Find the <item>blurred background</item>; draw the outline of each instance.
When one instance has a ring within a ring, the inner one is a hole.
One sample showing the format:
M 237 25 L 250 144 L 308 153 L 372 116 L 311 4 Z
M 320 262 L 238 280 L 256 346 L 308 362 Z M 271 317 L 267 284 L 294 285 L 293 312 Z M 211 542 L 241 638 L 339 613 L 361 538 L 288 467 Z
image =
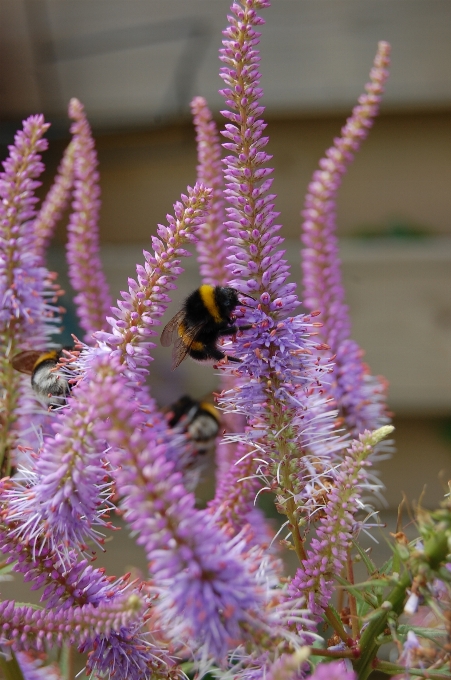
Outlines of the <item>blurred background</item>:
M 390 383 L 389 401 L 395 415 L 397 454 L 381 466 L 388 505 L 394 511 L 405 492 L 411 501 L 420 497 L 429 506 L 439 502 L 451 474 L 451 4 L 449 0 L 276 0 L 264 14 L 261 70 L 276 189 L 294 280 L 299 280 L 299 240 L 300 212 L 308 182 L 320 159 L 341 128 L 365 85 L 379 39 L 392 44 L 392 67 L 381 114 L 346 177 L 339 195 L 338 218 L 344 276 L 353 322 L 353 336 L 365 350 L 372 373 L 385 375 Z M 221 123 L 217 53 L 230 1 L 226 0 L 0 0 L 0 138 L 2 158 L 24 116 L 42 111 L 52 123 L 43 195 L 51 182 L 68 139 L 67 105 L 72 96 L 82 100 L 93 127 L 99 156 L 103 206 L 100 224 L 103 263 L 115 297 L 126 284 L 157 226 L 187 186 L 196 182 L 196 151 L 188 104 L 194 95 L 204 95 Z M 187 390 L 198 398 L 215 387 L 213 369 L 186 361 L 172 374 L 169 351 L 158 348 L 151 369 L 154 394 L 163 406 Z M 64 265 L 65 224 L 63 220 L 48 257 L 50 268 L 57 269 L 68 294 L 66 332 L 77 332 Z M 178 310 L 182 297 L 198 285 L 196 261 L 190 259 L 167 319 Z

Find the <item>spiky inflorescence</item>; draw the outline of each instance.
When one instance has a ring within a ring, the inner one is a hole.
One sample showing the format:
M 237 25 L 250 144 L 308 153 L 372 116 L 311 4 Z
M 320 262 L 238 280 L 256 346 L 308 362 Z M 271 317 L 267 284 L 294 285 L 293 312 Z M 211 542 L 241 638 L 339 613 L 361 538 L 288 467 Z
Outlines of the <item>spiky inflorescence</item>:
M 351 544 L 355 522 L 354 516 L 362 506 L 360 499 L 362 487 L 366 480 L 367 474 L 365 468 L 370 465 L 368 458 L 376 444 L 393 431 L 393 426 L 384 426 L 372 433 L 366 432 L 359 436 L 359 441 L 355 440 L 345 456 L 333 485 L 330 490 L 323 512 L 316 530 L 316 536 L 312 540 L 306 557 L 290 585 L 290 592 L 297 597 L 302 593 L 307 599 L 308 607 L 319 619 L 328 606 L 332 592 L 333 574 L 340 573 L 346 562 L 348 550 Z
M 98 332 L 94 336 L 101 344 L 105 343 L 126 367 L 128 376 L 135 384 L 144 384 L 148 371 L 146 367 L 151 360 L 150 351 L 156 345 L 148 339 L 158 333 L 153 326 L 158 326 L 170 299 L 167 292 L 177 287 L 173 282 L 183 270 L 180 266 L 180 256 L 190 256 L 183 246 L 196 240 L 196 234 L 207 213 L 212 190 L 197 183 L 194 188 L 188 187 L 188 195 L 181 195 L 182 202 L 177 202 L 174 206 L 175 217 L 167 215 L 168 226 L 158 225 L 157 233 L 160 238 L 152 236 L 154 255 L 144 250 L 145 266 L 137 265 L 137 280 L 128 278 L 129 292 L 122 292 L 122 298 L 112 310 L 115 316 L 107 319 L 112 328 L 112 332 Z
M 74 121 L 71 127 L 74 147 L 74 195 L 68 229 L 67 256 L 69 277 L 72 285 L 77 294 L 74 299 L 81 326 L 85 331 L 88 337 L 95 331 L 106 327 L 106 316 L 110 313 L 111 303 L 108 285 L 103 271 L 99 253 L 99 239 L 98 226 L 100 203 L 100 194 L 97 156 L 90 128 L 82 104 L 76 99 L 71 99 L 69 106 L 69 117 Z
M 74 551 L 66 551 L 66 559 L 62 559 L 46 542 L 37 540 L 31 543 L 24 539 L 15 531 L 17 523 L 8 521 L 8 508 L 2 507 L 2 523 L 0 527 L 0 550 L 6 558 L 5 563 L 11 564 L 14 572 L 22 573 L 26 582 L 30 582 L 32 590 L 44 589 L 41 598 L 41 602 L 46 602 L 46 608 L 64 609 L 74 605 L 83 606 L 88 603 L 97 605 L 101 602 L 109 600 L 127 587 L 128 578 L 112 579 L 107 577 L 103 568 L 94 568 L 87 559 L 80 560 Z
M 103 355 L 93 365 L 92 381 L 98 392 L 98 408 L 95 426 L 99 436 L 105 436 L 112 445 L 111 458 L 116 468 L 115 475 L 118 492 L 123 498 L 122 505 L 125 519 L 136 533 L 147 554 L 155 588 L 158 592 L 157 611 L 165 630 L 171 630 L 171 638 L 189 640 L 217 658 L 223 658 L 230 647 L 243 638 L 242 624 L 250 622 L 252 614 L 265 599 L 250 572 L 255 563 L 246 561 L 243 542 L 229 541 L 208 515 L 195 509 L 194 495 L 186 492 L 179 473 L 174 472 L 174 464 L 168 460 L 168 451 L 174 446 L 172 434 L 163 418 L 150 400 L 137 407 L 117 357 Z
M 1 408 L 0 417 L 0 470 L 5 474 L 9 473 L 11 463 L 10 455 L 15 439 L 13 428 L 18 415 L 20 402 L 20 375 L 12 368 L 11 359 L 18 351 L 26 348 L 41 349 L 47 345 L 55 310 L 48 301 L 54 295 L 47 270 L 41 266 L 42 262 L 36 253 L 33 221 L 37 199 L 33 193 L 40 184 L 36 179 L 43 170 L 40 153 L 47 148 L 47 141 L 42 138 L 49 126 L 42 115 L 30 117 L 24 121 L 23 130 L 16 134 L 14 145 L 9 146 L 9 157 L 3 162 L 4 172 L 0 173 L 0 339 L 2 349 L 0 364 Z
M 363 94 L 336 140 L 320 162 L 320 170 L 315 171 L 307 193 L 303 212 L 302 239 L 305 247 L 302 252 L 302 263 L 304 278 L 304 302 L 309 309 L 321 311 L 322 328 L 320 334 L 336 356 L 331 391 L 351 433 L 356 436 L 365 429 L 374 429 L 388 421 L 385 403 L 386 383 L 380 379 L 370 376 L 368 369 L 362 361 L 362 352 L 356 343 L 350 339 L 350 327 L 349 310 L 344 301 L 345 293 L 343 288 L 336 230 L 336 203 L 338 190 L 344 175 L 377 116 L 388 71 L 390 46 L 385 42 L 380 42 L 368 83 Z
M 140 680 L 166 676 L 168 671 L 165 651 L 155 646 L 148 639 L 149 634 L 142 630 L 145 611 L 149 605 L 139 593 L 135 592 L 127 595 L 120 595 L 111 601 L 97 605 L 88 604 L 83 607 L 74 607 L 62 610 L 41 610 L 26 606 L 16 606 L 13 601 L 3 601 L 0 605 L 0 633 L 3 645 L 11 645 L 14 650 L 39 652 L 45 650 L 47 645 L 67 643 L 77 645 L 79 651 L 89 653 L 87 667 L 88 672 L 105 675 L 111 680 Z
M 109 499 L 112 493 L 108 467 L 105 457 L 105 442 L 96 438 L 93 423 L 97 417 L 95 387 L 88 378 L 76 389 L 76 398 L 72 397 L 68 400 L 68 406 L 57 415 L 52 426 L 56 434 L 53 438 L 46 438 L 43 449 L 35 465 L 33 486 L 21 480 L 12 480 L 10 486 L 4 489 L 1 498 L 7 510 L 7 521 L 17 523 L 12 533 L 21 536 L 25 542 L 32 546 L 39 545 L 42 551 L 48 541 L 53 553 L 67 552 L 72 547 L 82 548 L 88 539 L 98 542 L 100 538 L 98 527 L 108 525 L 104 517 L 111 505 Z
M 218 475 L 218 481 L 214 499 L 208 503 L 208 509 L 216 518 L 216 523 L 224 528 L 232 535 L 236 535 L 248 524 L 248 530 L 246 536 L 249 543 L 262 546 L 270 542 L 272 532 L 266 522 L 262 511 L 255 507 L 255 499 L 260 486 L 260 480 L 255 473 L 255 461 L 248 448 L 243 443 L 237 443 L 235 455 L 236 460 L 231 462 L 228 468 Z
M 64 211 L 69 204 L 74 177 L 75 144 L 73 140 L 67 147 L 65 151 L 53 183 L 46 196 L 34 221 L 33 229 L 36 241 L 35 249 L 39 257 L 44 258 L 45 252 L 53 235 L 57 223 L 61 218 Z
M 226 285 L 228 276 L 225 266 L 225 242 L 226 230 L 224 224 L 225 219 L 223 193 L 223 182 L 221 160 L 221 149 L 218 131 L 206 101 L 201 97 L 195 97 L 191 103 L 192 110 L 196 132 L 198 160 L 197 173 L 197 181 L 212 189 L 212 198 L 208 214 L 199 231 L 199 241 L 197 242 L 198 258 L 200 265 L 200 273 L 204 283 L 214 285 Z
M 233 4 L 220 58 L 228 65 L 220 71 L 227 86 L 222 92 L 230 109 L 222 112 L 229 121 L 223 133 L 229 141 L 223 146 L 234 154 L 224 158 L 228 222 L 228 268 L 233 278 L 231 284 L 246 297 L 237 312 L 253 327 L 238 335 L 233 351 L 243 362 L 232 373 L 238 376 L 238 383 L 222 393 L 218 404 L 227 412 L 243 413 L 249 425 L 241 437 L 232 434 L 229 441 L 241 439 L 261 459 L 258 465 L 272 479 L 285 497 L 289 513 L 295 512 L 293 496 L 299 497 L 309 454 L 314 453 L 319 474 L 330 468 L 331 455 L 344 446 L 334 434 L 333 414 L 321 392 L 320 379 L 332 369 L 323 361 L 321 353 L 323 346 L 316 341 L 316 321 L 306 315 L 289 316 L 299 304 L 294 284 L 286 283 L 289 267 L 279 247 L 283 240 L 277 233 L 281 226 L 275 224 L 274 195 L 269 193 L 272 182 L 271 169 L 266 166 L 271 157 L 263 150 L 269 139 L 262 134 L 266 126 L 260 116 L 264 110 L 259 101 L 263 93 L 259 86 L 258 51 L 259 34 L 254 28 L 264 22 L 255 11 L 270 4 L 265 0 L 245 0 Z
M 226 255 L 227 251 L 223 188 L 224 181 L 222 172 L 220 140 L 216 125 L 205 100 L 201 97 L 195 97 L 191 104 L 197 136 L 197 146 L 198 164 L 197 168 L 198 180 L 212 188 L 212 204 L 207 218 L 200 230 L 200 238 L 197 244 L 198 259 L 203 283 L 214 285 L 227 285 L 228 276 Z M 226 474 L 235 457 L 236 446 L 223 442 L 216 450 L 217 475 L 219 480 Z M 244 417 L 237 414 L 223 414 L 222 422 L 226 430 L 236 432 L 242 430 L 245 424 Z M 236 381 L 233 376 L 222 373 L 220 383 L 221 389 L 226 390 L 234 386 Z

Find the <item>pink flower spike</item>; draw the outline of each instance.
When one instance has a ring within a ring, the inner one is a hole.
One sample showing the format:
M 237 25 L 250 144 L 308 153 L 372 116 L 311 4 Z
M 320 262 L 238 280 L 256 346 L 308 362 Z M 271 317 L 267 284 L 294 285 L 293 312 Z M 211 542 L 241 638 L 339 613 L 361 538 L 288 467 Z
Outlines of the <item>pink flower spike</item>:
M 320 170 L 315 171 L 307 193 L 303 212 L 302 239 L 304 246 L 302 257 L 304 301 L 308 309 L 321 311 L 321 337 L 336 357 L 331 388 L 331 393 L 344 417 L 348 429 L 355 437 L 366 429 L 372 430 L 389 421 L 385 401 L 386 383 L 382 379 L 372 377 L 362 359 L 362 352 L 356 343 L 350 339 L 350 321 L 348 308 L 344 301 L 345 295 L 342 279 L 336 232 L 336 198 L 344 174 L 370 129 L 378 112 L 388 71 L 390 47 L 387 42 L 380 42 L 370 75 L 371 80 L 342 130 L 341 135 L 319 163 Z
M 263 304 L 263 309 L 273 320 L 289 313 L 299 305 L 295 290 L 296 285 L 286 283 L 289 273 L 289 267 L 279 247 L 282 240 L 277 234 L 281 226 L 274 223 L 279 213 L 273 211 L 275 195 L 268 193 L 272 183 L 272 169 L 266 167 L 272 157 L 264 149 L 269 139 L 261 134 L 267 125 L 259 117 L 265 109 L 258 103 L 264 93 L 259 86 L 258 64 L 260 59 L 257 47 L 260 35 L 254 28 L 265 22 L 255 11 L 270 6 L 266 0 L 242 0 L 231 5 L 229 18 L 230 25 L 224 32 L 223 47 L 220 51 L 220 58 L 226 65 L 219 72 L 227 87 L 221 91 L 230 110 L 221 112 L 228 121 L 222 134 L 228 141 L 224 147 L 234 153 L 223 159 L 226 184 L 224 194 L 230 206 L 226 208 L 228 234 L 228 269 L 232 278 L 230 284 L 242 293 L 250 295 Z
M 73 140 L 67 147 L 65 151 L 56 176 L 52 185 L 46 196 L 34 222 L 34 229 L 36 241 L 36 251 L 39 257 L 43 258 L 46 250 L 53 235 L 56 226 L 68 204 L 70 199 L 70 193 L 73 186 L 74 178 L 74 165 L 76 146 Z
M 354 440 L 342 462 L 338 474 L 330 491 L 316 533 L 307 552 L 307 558 L 299 568 L 290 586 L 290 591 L 294 597 L 304 596 L 311 611 L 320 620 L 322 614 L 329 604 L 332 593 L 333 573 L 339 573 L 346 562 L 347 554 L 355 528 L 354 516 L 361 506 L 360 499 L 368 476 L 365 469 L 371 465 L 368 459 L 375 446 L 393 431 L 393 426 L 385 426 L 373 432 L 366 432 L 359 436 L 359 440 Z
M 226 268 L 225 219 L 223 193 L 223 183 L 221 161 L 221 148 L 216 125 L 206 102 L 202 97 L 195 97 L 191 104 L 196 132 L 198 157 L 197 178 L 199 182 L 212 189 L 212 196 L 211 207 L 204 223 L 199 230 L 199 239 L 197 243 L 198 257 L 203 283 L 214 285 L 227 285 L 228 276 Z
M 58 311 L 54 306 L 55 290 L 47 271 L 42 265 L 42 258 L 36 255 L 34 225 L 36 199 L 35 191 L 40 185 L 38 178 L 44 167 L 41 161 L 41 154 L 47 147 L 47 140 L 43 137 L 49 126 L 41 115 L 29 117 L 23 124 L 23 130 L 18 131 L 13 144 L 9 148 L 9 156 L 3 163 L 4 171 L 0 173 L 0 344 L 4 349 L 0 358 L 0 408 L 1 416 L 0 439 L 0 475 L 9 474 L 11 463 L 10 456 L 15 444 L 15 429 L 24 429 L 15 421 L 30 407 L 31 397 L 21 396 L 21 376 L 12 366 L 11 359 L 21 351 L 27 349 L 41 350 L 47 347 L 55 325 L 59 322 Z M 32 409 L 36 412 L 36 404 L 34 400 Z
M 194 188 L 188 187 L 187 195 L 182 195 L 182 202 L 177 202 L 174 206 L 175 217 L 167 215 L 168 226 L 158 225 L 157 236 L 151 237 L 155 253 L 144 251 L 145 265 L 137 265 L 136 269 L 137 275 L 136 280 L 129 278 L 129 291 L 122 292 L 122 298 L 111 310 L 114 316 L 107 317 L 112 332 L 98 332 L 94 336 L 98 342 L 112 349 L 114 356 L 120 357 L 120 362 L 126 365 L 127 374 L 133 382 L 143 384 L 146 378 L 148 365 L 151 360 L 150 351 L 155 345 L 149 339 L 157 334 L 155 327 L 161 324 L 160 320 L 167 308 L 170 298 L 168 294 L 175 286 L 174 281 L 183 270 L 180 266 L 180 256 L 190 255 L 181 247 L 197 239 L 197 233 L 207 213 L 212 190 L 200 184 L 196 184 Z
M 99 252 L 99 241 L 98 224 L 100 204 L 99 176 L 97 169 L 97 157 L 91 132 L 82 104 L 76 99 L 72 99 L 69 106 L 69 116 L 74 122 L 71 127 L 74 147 L 74 196 L 68 228 L 67 257 L 69 268 L 69 277 L 72 285 L 77 294 L 74 299 L 76 303 L 81 325 L 88 337 L 95 331 L 106 328 L 106 317 L 109 313 L 111 305 L 109 290 L 102 268 Z

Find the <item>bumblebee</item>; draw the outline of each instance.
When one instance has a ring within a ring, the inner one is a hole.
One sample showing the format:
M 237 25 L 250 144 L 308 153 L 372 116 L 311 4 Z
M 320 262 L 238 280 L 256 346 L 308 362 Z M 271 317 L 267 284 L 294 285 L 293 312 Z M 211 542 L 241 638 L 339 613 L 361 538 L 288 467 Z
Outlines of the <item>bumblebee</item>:
M 239 358 L 227 355 L 218 348 L 216 344 L 221 336 L 234 335 L 237 331 L 249 329 L 249 325 L 239 327 L 232 322 L 232 313 L 239 303 L 238 291 L 231 287 L 214 286 L 205 284 L 201 286 L 189 295 L 186 299 L 181 310 L 174 316 L 164 328 L 160 338 L 161 344 L 166 347 L 174 343 L 172 368 L 174 369 L 189 355 L 197 361 L 214 360 L 219 361 L 225 358 L 233 362 L 242 362 Z
M 31 376 L 31 385 L 34 392 L 46 405 L 54 408 L 62 404 L 70 391 L 70 387 L 68 381 L 58 373 L 55 369 L 63 353 L 63 349 L 70 349 L 69 347 L 58 350 L 41 351 L 37 350 L 26 350 L 19 353 L 14 356 L 11 361 L 13 368 L 20 372 Z
M 211 403 L 204 401 L 197 401 L 186 395 L 184 395 L 172 405 L 167 408 L 166 413 L 168 424 L 171 428 L 180 427 L 186 432 L 195 445 L 196 453 L 201 454 L 206 454 L 212 447 L 220 427 L 220 419 L 216 408 Z

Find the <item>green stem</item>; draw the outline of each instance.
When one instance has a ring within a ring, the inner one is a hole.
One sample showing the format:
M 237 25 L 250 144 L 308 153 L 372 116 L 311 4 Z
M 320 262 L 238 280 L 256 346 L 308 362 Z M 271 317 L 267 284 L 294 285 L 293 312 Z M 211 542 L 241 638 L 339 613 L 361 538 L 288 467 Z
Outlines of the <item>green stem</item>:
M 325 616 L 327 620 L 331 626 L 335 631 L 340 638 L 345 644 L 349 646 L 353 642 L 351 637 L 349 635 L 345 630 L 341 621 L 338 619 L 333 610 L 329 605 L 325 610 Z
M 423 669 L 409 668 L 407 670 L 409 677 L 418 677 L 427 679 L 446 680 L 450 680 L 451 676 L 450 672 L 443 672 L 443 670 Z M 385 661 L 380 661 L 378 660 L 373 667 L 375 669 L 386 673 L 390 675 L 394 675 L 402 673 L 406 674 L 406 667 L 401 665 L 392 663 Z
M 289 496 L 285 506 L 285 512 L 289 522 L 289 527 L 292 535 L 294 547 L 300 563 L 302 565 L 307 556 L 304 548 L 303 541 L 299 528 L 299 524 L 296 512 L 297 506 L 292 496 L 293 492 L 290 476 L 290 471 L 289 467 L 290 455 L 286 441 L 282 440 L 278 446 L 278 451 L 282 462 L 280 467 L 281 471 L 281 479 L 284 492 L 288 492 Z M 278 429 L 284 425 L 283 416 L 277 424 Z
M 301 565 L 306 558 L 305 548 L 304 550 L 303 541 L 300 532 L 296 512 L 296 505 L 293 499 L 291 497 L 287 502 L 286 510 L 287 512 L 287 517 L 289 521 L 289 525 L 293 539 L 294 546 L 299 560 Z
M 356 600 L 354 596 L 348 591 L 349 606 L 350 610 L 350 617 L 353 640 L 357 640 L 359 636 L 359 622 L 357 612 Z M 351 553 L 351 549 L 349 549 L 347 556 L 347 566 L 346 564 L 348 580 L 354 586 L 354 576 L 353 563 Z
M 345 658 L 349 658 L 354 659 L 358 654 L 358 650 L 343 650 L 335 651 L 327 649 L 312 647 L 310 647 L 310 655 L 315 656 L 321 656 L 340 659 Z
M 372 663 L 376 656 L 380 646 L 380 642 L 376 641 L 386 628 L 388 615 L 392 613 L 399 615 L 403 610 L 406 591 L 411 582 L 410 574 L 406 571 L 400 578 L 398 583 L 387 598 L 387 602 L 391 603 L 391 607 L 385 608 L 374 614 L 361 636 L 360 643 L 361 655 L 354 667 L 358 675 L 359 680 L 366 680 L 373 669 Z
M 10 359 L 16 353 L 16 347 L 14 339 L 7 336 L 5 340 L 5 346 L 9 346 L 9 355 L 1 358 L 1 377 L 3 397 L 1 406 L 0 439 L 0 477 L 9 476 L 11 471 L 11 450 L 14 445 L 15 437 L 12 431 L 12 427 L 16 419 L 19 391 L 19 375 L 13 368 Z

